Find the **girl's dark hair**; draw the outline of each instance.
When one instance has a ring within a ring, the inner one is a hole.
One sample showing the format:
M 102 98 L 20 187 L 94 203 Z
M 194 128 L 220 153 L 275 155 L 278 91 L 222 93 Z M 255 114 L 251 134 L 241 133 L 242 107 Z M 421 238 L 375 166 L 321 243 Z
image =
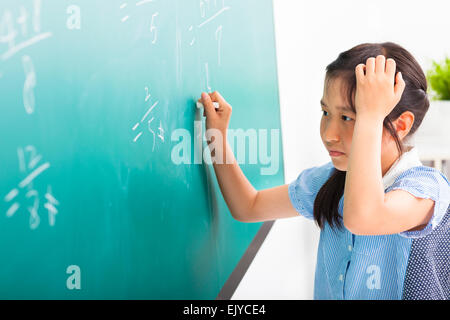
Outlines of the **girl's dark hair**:
M 405 146 L 398 136 L 392 122 L 396 120 L 404 111 L 411 111 L 414 115 L 414 123 L 406 138 L 414 134 L 420 125 L 429 107 L 429 102 L 427 94 L 427 82 L 424 72 L 416 60 L 407 50 L 392 42 L 370 43 L 362 44 L 340 54 L 337 59 L 327 66 L 325 80 L 326 87 L 330 81 L 338 78 L 343 80 L 344 96 L 352 109 L 356 113 L 354 102 L 354 95 L 356 91 L 356 82 L 355 69 L 357 65 L 361 63 L 365 64 L 368 58 L 384 55 L 386 59 L 391 58 L 396 62 L 396 73 L 401 71 L 406 86 L 400 101 L 384 120 L 383 125 L 395 140 L 400 156 L 405 152 Z M 339 202 L 344 192 L 346 171 L 341 171 L 334 168 L 329 178 L 320 189 L 314 201 L 314 218 L 319 227 L 323 229 L 326 222 L 332 227 L 343 228 L 342 218 L 338 212 Z

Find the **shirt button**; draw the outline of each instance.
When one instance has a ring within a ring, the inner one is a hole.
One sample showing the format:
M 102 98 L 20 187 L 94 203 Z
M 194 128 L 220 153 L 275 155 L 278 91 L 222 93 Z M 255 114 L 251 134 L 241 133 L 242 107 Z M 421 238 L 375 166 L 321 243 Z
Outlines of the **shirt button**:
M 352 246 L 350 245 L 348 245 L 348 251 L 352 251 Z
M 339 280 L 342 281 L 344 280 L 344 278 L 343 274 L 340 274 L 339 276 Z

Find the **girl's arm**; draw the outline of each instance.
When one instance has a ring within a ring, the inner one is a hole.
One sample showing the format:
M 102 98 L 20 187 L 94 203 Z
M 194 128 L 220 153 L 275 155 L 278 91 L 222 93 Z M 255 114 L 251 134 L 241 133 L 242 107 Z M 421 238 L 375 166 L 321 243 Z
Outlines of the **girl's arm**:
M 399 101 L 405 87 L 405 82 L 399 73 L 395 74 L 396 68 L 395 61 L 391 59 L 386 60 L 384 56 L 378 56 L 376 59 L 372 57 L 367 60 L 366 65 L 358 65 L 355 70 L 357 81 L 355 104 L 357 115 L 354 129 L 344 192 L 344 224 L 353 234 L 368 235 L 393 234 L 413 229 L 426 224 L 433 212 L 434 200 L 417 198 L 403 190 L 395 190 L 385 194 L 382 182 L 381 161 L 381 147 L 383 124 L 383 119 L 389 114 Z
M 201 100 L 204 106 L 204 115 L 206 115 L 206 122 L 207 138 L 211 152 L 211 156 L 213 161 L 213 165 L 222 194 L 233 217 L 237 220 L 243 222 L 258 222 L 298 216 L 298 214 L 291 202 L 288 195 L 288 184 L 259 191 L 254 188 L 245 176 L 239 166 L 227 141 L 227 129 L 231 113 L 231 107 L 221 96 L 217 91 L 208 95 L 204 93 Z M 215 110 L 212 101 L 219 102 L 219 109 Z

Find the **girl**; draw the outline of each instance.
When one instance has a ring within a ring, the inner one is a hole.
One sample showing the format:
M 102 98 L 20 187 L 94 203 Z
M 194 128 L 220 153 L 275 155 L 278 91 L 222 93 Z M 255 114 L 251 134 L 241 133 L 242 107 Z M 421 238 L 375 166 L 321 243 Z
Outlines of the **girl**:
M 215 147 L 227 161 L 217 161 L 213 164 L 221 191 L 233 217 L 241 222 L 258 222 L 301 215 L 316 222 L 321 229 L 315 276 L 314 299 L 450 299 L 450 186 L 445 176 L 435 169 L 422 165 L 418 158 L 417 149 L 408 142 L 419 127 L 429 107 L 426 78 L 420 66 L 409 52 L 394 43 L 376 44 L 362 44 L 340 54 L 336 60 L 327 66 L 321 107 L 323 113 L 320 125 L 320 132 L 323 143 L 332 160 L 324 165 L 306 169 L 290 184 L 259 191 L 255 190 L 241 171 L 226 140 L 228 125 L 232 109 L 219 93 L 203 94 L 201 100 L 205 106 L 206 128 L 221 134 L 222 145 Z M 213 100 L 221 105 L 218 110 L 213 107 Z M 209 142 L 216 141 L 214 134 Z

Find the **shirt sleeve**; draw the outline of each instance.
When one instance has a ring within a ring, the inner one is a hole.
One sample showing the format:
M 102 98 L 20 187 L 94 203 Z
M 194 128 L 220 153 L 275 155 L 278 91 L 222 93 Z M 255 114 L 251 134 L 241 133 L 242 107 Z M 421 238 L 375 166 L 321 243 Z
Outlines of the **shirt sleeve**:
M 450 197 L 450 187 L 447 178 L 440 172 L 433 168 L 425 166 L 419 166 L 407 170 L 397 177 L 393 184 L 386 189 L 386 193 L 393 190 L 401 189 L 406 191 L 416 197 L 421 198 L 431 199 L 435 201 L 433 215 L 427 224 L 423 229 L 414 231 L 407 231 L 399 233 L 400 236 L 411 238 L 418 238 L 423 237 L 431 233 L 437 227 L 444 216 L 449 211 Z
M 294 207 L 299 214 L 309 219 L 314 219 L 313 215 L 314 201 L 318 192 L 325 182 L 326 182 L 334 168 L 332 161 L 324 165 L 310 168 L 308 168 L 301 172 L 297 179 L 289 184 L 288 189 L 289 197 Z

